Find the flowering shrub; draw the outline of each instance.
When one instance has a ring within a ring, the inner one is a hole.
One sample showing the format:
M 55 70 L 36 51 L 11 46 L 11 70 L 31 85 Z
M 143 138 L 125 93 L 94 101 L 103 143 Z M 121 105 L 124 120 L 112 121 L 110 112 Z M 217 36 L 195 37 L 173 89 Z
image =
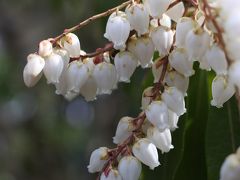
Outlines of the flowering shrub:
M 212 70 L 216 73 L 212 83 L 212 96 L 211 105 L 220 108 L 234 95 L 238 96 L 240 85 L 240 54 L 238 50 L 240 46 L 240 20 L 240 4 L 238 0 L 219 0 L 211 1 L 204 0 L 197 2 L 193 0 L 184 1 L 178 0 L 131 0 L 105 12 L 94 16 L 69 29 L 65 30 L 61 35 L 40 42 L 38 52 L 29 55 L 23 72 L 24 82 L 29 87 L 36 85 L 43 73 L 48 83 L 56 86 L 56 94 L 62 95 L 70 101 L 80 94 L 88 101 L 93 101 L 101 94 L 110 94 L 117 86 L 118 82 L 130 83 L 131 77 L 138 66 L 152 70 L 154 81 L 152 85 L 144 90 L 142 97 L 141 111 L 137 117 L 123 117 L 119 122 L 113 142 L 117 147 L 112 149 L 105 147 L 100 147 L 92 152 L 88 169 L 90 173 L 99 173 L 98 179 L 122 180 L 136 180 L 140 178 L 143 163 L 153 170 L 160 165 L 157 148 L 163 153 L 168 153 L 174 146 L 171 133 L 177 129 L 179 118 L 187 112 L 185 105 L 185 98 L 188 94 L 189 78 L 195 74 L 194 65 L 196 61 L 199 65 L 200 69 L 208 71 Z M 104 36 L 109 42 L 102 48 L 98 48 L 94 53 L 87 53 L 82 50 L 79 39 L 73 32 L 93 21 L 109 15 Z M 240 179 L 239 170 L 240 166 L 238 154 L 228 158 L 222 167 L 220 176 L 222 180 L 234 180 Z M 235 169 L 230 169 L 233 163 Z

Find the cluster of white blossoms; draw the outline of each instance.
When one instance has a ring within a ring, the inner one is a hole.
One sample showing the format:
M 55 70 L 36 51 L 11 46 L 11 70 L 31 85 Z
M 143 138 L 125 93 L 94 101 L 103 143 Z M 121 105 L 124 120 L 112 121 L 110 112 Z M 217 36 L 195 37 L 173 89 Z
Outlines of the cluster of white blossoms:
M 222 165 L 220 172 L 220 180 L 239 180 L 240 178 L 240 148 L 239 148 L 236 153 L 232 154 L 227 157 Z
M 40 42 L 38 53 L 29 55 L 27 64 L 24 69 L 23 75 L 25 84 L 29 87 L 34 86 L 44 73 L 48 83 L 56 85 L 56 93 L 62 95 L 70 100 L 80 94 L 88 101 L 94 100 L 99 94 L 110 94 L 116 88 L 119 81 L 129 83 L 131 77 L 138 66 L 145 68 L 151 68 L 154 79 L 154 85 L 145 89 L 142 96 L 141 113 L 137 118 L 123 117 L 119 122 L 113 141 L 118 147 L 114 149 L 103 147 L 93 150 L 88 168 L 90 173 L 100 172 L 100 180 L 138 180 L 141 173 L 142 163 L 153 169 L 160 165 L 157 148 L 163 153 L 169 152 L 173 147 L 171 133 L 177 128 L 179 117 L 186 112 L 184 99 L 187 95 L 190 76 L 194 75 L 193 63 L 197 61 L 201 69 L 208 71 L 212 70 L 217 74 L 212 83 L 212 94 L 213 98 L 211 102 L 213 106 L 220 107 L 235 94 L 235 86 L 240 87 L 240 59 L 238 49 L 240 42 L 240 20 L 240 3 L 236 0 L 229 0 L 233 3 L 238 2 L 238 8 L 231 9 L 227 0 L 214 1 L 206 5 L 204 0 L 202 6 L 193 7 L 195 16 L 187 17 L 188 11 L 182 1 L 164 0 L 144 0 L 142 1 L 129 1 L 125 11 L 115 10 L 109 17 L 104 35 L 111 43 L 111 48 L 103 49 L 94 55 L 90 55 L 81 50 L 80 42 L 77 36 L 72 33 L 65 33 L 57 43 L 51 39 Z M 216 22 L 222 22 L 224 33 L 219 34 Z M 226 41 L 226 48 L 221 43 L 221 36 Z M 217 15 L 216 21 L 212 22 L 212 14 Z M 152 59 L 156 51 L 159 56 L 155 59 Z

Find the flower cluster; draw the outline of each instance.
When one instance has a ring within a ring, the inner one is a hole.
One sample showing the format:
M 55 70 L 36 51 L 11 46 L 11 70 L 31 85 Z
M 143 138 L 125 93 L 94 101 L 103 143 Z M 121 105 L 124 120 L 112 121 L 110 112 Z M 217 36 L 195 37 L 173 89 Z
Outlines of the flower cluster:
M 180 1 L 164 0 L 150 0 L 136 1 L 132 0 L 120 7 L 126 10 L 121 12 L 117 7 L 95 17 L 109 15 L 104 36 L 111 42 L 103 48 L 97 49 L 96 52 L 88 54 L 81 49 L 78 37 L 71 32 L 81 26 L 76 26 L 58 37 L 40 42 L 38 52 L 28 56 L 26 65 L 23 74 L 25 84 L 29 87 L 34 86 L 44 73 L 48 84 L 54 84 L 56 88 L 56 94 L 60 94 L 70 100 L 80 94 L 88 101 L 95 100 L 97 95 L 109 94 L 116 88 L 118 82 L 129 83 L 132 75 L 137 67 L 146 68 L 151 68 L 154 79 L 153 86 L 146 88 L 142 95 L 141 113 L 135 118 L 125 116 L 120 120 L 113 141 L 118 146 L 113 149 L 101 147 L 92 152 L 88 169 L 90 173 L 99 172 L 101 180 L 136 180 L 140 178 L 142 163 L 153 169 L 160 165 L 157 148 L 163 153 L 169 152 L 173 147 L 171 133 L 177 128 L 179 117 L 186 112 L 184 99 L 187 95 L 189 77 L 195 74 L 193 67 L 194 62 L 198 62 L 200 68 L 208 71 L 213 70 L 216 75 L 212 83 L 212 106 L 222 107 L 224 103 L 232 97 L 236 91 L 235 86 L 240 87 L 240 65 L 238 48 L 240 42 L 239 37 L 240 33 L 239 29 L 240 23 L 234 20 L 233 16 L 240 17 L 239 8 L 234 9 L 230 14 L 227 0 L 216 1 L 209 3 L 205 0 L 199 6 L 190 8 Z M 225 22 L 222 27 L 218 26 L 220 21 Z M 94 20 L 91 18 L 82 24 Z M 153 59 L 154 54 L 158 54 L 157 58 Z M 193 17 L 187 15 L 194 13 Z

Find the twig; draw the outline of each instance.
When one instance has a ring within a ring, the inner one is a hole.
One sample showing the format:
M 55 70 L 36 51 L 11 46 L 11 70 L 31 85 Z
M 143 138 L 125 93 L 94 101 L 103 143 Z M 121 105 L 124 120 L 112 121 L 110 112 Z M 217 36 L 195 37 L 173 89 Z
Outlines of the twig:
M 99 19 L 100 18 L 108 16 L 114 12 L 114 11 L 119 10 L 123 8 L 132 3 L 132 0 L 128 0 L 130 1 L 127 1 L 118 6 L 115 7 L 104 12 L 93 16 L 81 22 L 75 26 L 68 29 L 65 29 L 63 33 L 52 39 L 51 42 L 54 44 L 62 38 L 67 34 L 75 31 L 78 30 L 84 26 L 95 20 Z

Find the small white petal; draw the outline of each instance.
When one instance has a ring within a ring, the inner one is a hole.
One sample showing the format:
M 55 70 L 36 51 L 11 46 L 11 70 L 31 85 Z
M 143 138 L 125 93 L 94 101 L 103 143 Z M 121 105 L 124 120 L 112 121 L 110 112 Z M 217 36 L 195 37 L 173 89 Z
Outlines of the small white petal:
M 174 112 L 179 116 L 183 115 L 186 111 L 185 107 L 185 103 L 183 94 L 175 87 L 165 87 L 165 89 L 161 96 L 163 101 L 165 102 L 168 107 L 168 108 Z
M 213 100 L 211 102 L 212 105 L 218 107 L 218 108 L 222 107 L 225 102 L 227 101 L 234 95 L 235 91 L 233 84 L 227 80 L 228 79 L 224 76 L 216 76 L 213 81 L 212 84 L 212 92 Z
M 122 143 L 131 135 L 133 130 L 134 130 L 133 119 L 134 118 L 128 117 L 123 117 L 119 122 L 117 128 L 115 136 L 113 138 L 113 142 L 116 144 Z
M 145 138 L 138 140 L 133 146 L 132 151 L 135 157 L 137 158 L 143 163 L 148 166 L 153 170 L 156 167 L 160 165 L 158 158 L 158 154 L 156 146 L 148 139 L 146 138 Z
M 102 169 L 104 165 L 107 161 L 108 157 L 108 148 L 104 147 L 101 147 L 93 151 L 91 155 L 90 160 L 88 167 L 88 171 L 91 173 L 100 172 Z
M 64 66 L 63 58 L 59 55 L 55 53 L 50 54 L 52 55 L 46 57 L 45 60 L 45 65 L 43 71 L 46 78 L 48 84 L 52 83 L 54 84 L 59 83 L 59 79 L 63 70 Z
M 185 9 L 183 2 L 180 2 L 178 3 L 167 11 L 166 14 L 167 15 L 173 20 L 173 21 L 178 22 L 179 19 L 183 16 Z
M 188 56 L 186 50 L 182 48 L 177 48 L 172 51 L 169 56 L 169 62 L 172 67 L 181 74 L 185 76 L 186 77 L 188 77 L 194 74 L 193 66 L 193 62 L 192 62 L 188 60 Z
M 43 57 L 48 56 L 53 52 L 53 50 L 52 43 L 48 40 L 44 40 L 39 43 L 39 47 L 38 54 Z
M 161 150 L 162 153 L 166 153 L 170 151 L 172 148 L 173 150 L 172 140 L 171 133 L 169 129 L 167 129 L 162 132 L 161 132 L 155 127 L 150 127 L 147 132 L 147 138 L 148 138 L 155 144 L 157 148 Z
M 138 159 L 137 159 L 133 156 L 124 156 L 120 161 L 118 165 L 119 174 L 120 174 L 123 180 L 138 180 L 140 176 L 142 168 L 142 166 Z
M 111 169 L 107 175 L 107 177 L 104 172 L 102 174 L 100 178 L 100 180 L 122 180 L 122 178 L 117 170 Z
M 138 4 L 134 3 L 134 4 L 127 7 L 125 12 L 126 12 L 127 17 L 130 23 L 132 29 L 135 29 L 137 32 L 139 37 L 140 36 L 148 32 L 149 23 L 150 19 L 149 14 L 147 11 L 147 9 L 142 5 L 144 4 Z
M 75 34 L 71 33 L 68 33 L 65 37 L 61 39 L 61 43 L 63 47 L 63 48 L 67 50 L 71 58 L 72 57 L 79 57 L 80 55 L 81 46 L 80 48 L 80 42 L 78 38 Z
M 144 4 L 144 5 L 147 9 L 150 15 L 155 18 L 159 18 L 161 17 L 163 13 L 165 13 L 170 4 L 171 4 L 172 0 L 143 0 Z
M 159 54 L 162 58 L 163 57 L 168 54 L 173 43 L 173 39 L 174 33 L 171 29 L 168 28 L 163 26 L 159 26 L 159 27 L 151 29 L 151 31 L 150 35 L 152 39 L 153 43 L 155 47 L 159 52 Z
M 169 128 L 168 114 L 168 110 L 167 106 L 164 102 L 160 101 L 153 101 L 148 107 L 145 111 L 147 119 L 155 126 L 161 131 L 163 131 L 167 128 Z
M 23 76 L 24 82 L 27 87 L 33 87 L 40 79 L 42 75 L 42 71 L 45 65 L 45 61 L 44 60 L 41 56 L 35 54 L 31 54 L 27 57 L 27 61 L 28 61 L 24 68 L 23 72 Z
M 119 76 L 119 81 L 122 82 L 130 82 L 130 78 L 134 72 L 137 66 L 137 60 L 136 58 L 131 52 L 127 51 L 122 51 L 118 53 L 117 53 L 114 59 L 114 63 L 116 68 L 117 73 Z
M 138 37 L 140 38 L 133 37 L 130 39 L 127 47 L 129 51 L 133 53 L 139 61 L 141 65 L 142 68 L 146 68 L 150 66 L 151 66 L 153 54 L 155 49 L 152 41 L 151 38 L 147 37 L 143 36 L 145 37 Z
M 130 33 L 130 25 L 129 21 L 128 21 L 125 13 L 120 11 L 116 12 L 114 12 L 109 18 L 106 27 L 106 31 L 104 35 L 104 37 L 113 42 L 114 44 L 114 48 L 117 49 L 125 49 L 125 44 L 127 40 Z

